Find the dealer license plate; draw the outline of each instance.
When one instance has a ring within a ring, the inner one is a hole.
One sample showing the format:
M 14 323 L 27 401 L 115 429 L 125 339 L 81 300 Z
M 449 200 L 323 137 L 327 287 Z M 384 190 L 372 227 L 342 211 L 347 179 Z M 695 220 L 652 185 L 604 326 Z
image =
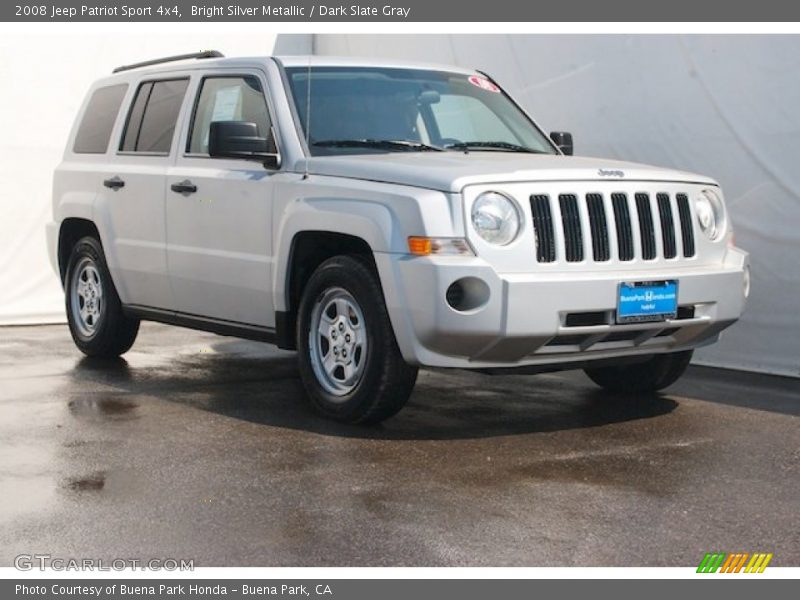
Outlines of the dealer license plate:
M 635 282 L 631 283 L 623 282 L 619 286 L 616 323 L 628 323 L 661 321 L 676 317 L 677 309 L 678 281 L 664 281 Z

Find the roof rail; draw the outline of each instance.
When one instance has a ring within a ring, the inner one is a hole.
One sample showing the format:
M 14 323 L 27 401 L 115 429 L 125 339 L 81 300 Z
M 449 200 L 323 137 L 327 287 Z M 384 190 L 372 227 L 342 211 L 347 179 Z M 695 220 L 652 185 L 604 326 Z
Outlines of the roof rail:
M 116 73 L 148 66 L 177 61 L 191 59 L 223 58 L 224 54 L 215 50 L 206 50 L 199 52 L 165 57 L 127 65 L 120 66 L 113 69 L 112 73 Z

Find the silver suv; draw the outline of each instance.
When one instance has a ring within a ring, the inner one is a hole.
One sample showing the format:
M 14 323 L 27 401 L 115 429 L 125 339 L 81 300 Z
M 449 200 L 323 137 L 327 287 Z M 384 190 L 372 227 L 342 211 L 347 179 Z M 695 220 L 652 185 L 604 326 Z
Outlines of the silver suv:
M 377 422 L 397 413 L 410 395 L 420 366 L 486 369 L 521 367 L 536 371 L 582 368 L 600 386 L 622 392 L 651 392 L 669 385 L 684 372 L 694 348 L 715 342 L 722 330 L 736 321 L 744 308 L 750 280 L 747 254 L 736 247 L 719 185 L 708 177 L 635 164 L 572 156 L 572 136 L 562 132 L 547 134 L 486 74 L 472 70 L 405 63 L 313 57 L 227 59 L 211 51 L 123 66 L 91 86 L 54 177 L 53 220 L 48 227 L 50 255 L 64 283 L 70 331 L 78 348 L 91 356 L 116 356 L 132 347 L 142 318 L 267 342 L 298 351 L 301 377 L 313 405 L 326 416 L 349 422 Z

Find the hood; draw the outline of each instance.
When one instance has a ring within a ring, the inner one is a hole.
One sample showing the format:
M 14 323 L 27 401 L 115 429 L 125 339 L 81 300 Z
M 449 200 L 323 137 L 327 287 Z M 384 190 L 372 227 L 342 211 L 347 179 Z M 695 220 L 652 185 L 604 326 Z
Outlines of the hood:
M 313 174 L 352 178 L 419 187 L 447 192 L 461 192 L 465 186 L 476 184 L 536 181 L 598 180 L 686 182 L 717 185 L 711 178 L 691 173 L 627 162 L 585 157 L 471 151 L 467 154 L 459 152 L 408 152 L 339 156 L 311 157 L 308 161 L 308 171 Z M 299 162 L 296 170 L 305 171 L 304 161 Z

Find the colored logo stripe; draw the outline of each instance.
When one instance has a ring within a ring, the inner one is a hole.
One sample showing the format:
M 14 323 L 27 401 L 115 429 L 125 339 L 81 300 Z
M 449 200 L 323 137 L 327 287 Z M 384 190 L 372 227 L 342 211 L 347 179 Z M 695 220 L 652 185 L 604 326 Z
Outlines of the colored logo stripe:
M 748 557 L 750 556 L 749 553 L 735 553 L 729 555 L 728 558 L 722 566 L 721 573 L 738 573 L 741 569 Z
M 759 554 L 754 554 L 744 571 L 746 573 L 763 573 L 773 556 L 773 553 L 757 553 Z
M 698 573 L 715 573 L 727 555 L 724 553 L 707 553 L 701 562 L 697 570 Z
M 746 553 L 706 553 L 703 559 L 697 569 L 696 573 L 715 573 L 719 570 L 720 573 L 738 573 L 743 571 L 745 573 L 763 573 L 773 557 L 773 553 L 756 553 L 752 554 Z

